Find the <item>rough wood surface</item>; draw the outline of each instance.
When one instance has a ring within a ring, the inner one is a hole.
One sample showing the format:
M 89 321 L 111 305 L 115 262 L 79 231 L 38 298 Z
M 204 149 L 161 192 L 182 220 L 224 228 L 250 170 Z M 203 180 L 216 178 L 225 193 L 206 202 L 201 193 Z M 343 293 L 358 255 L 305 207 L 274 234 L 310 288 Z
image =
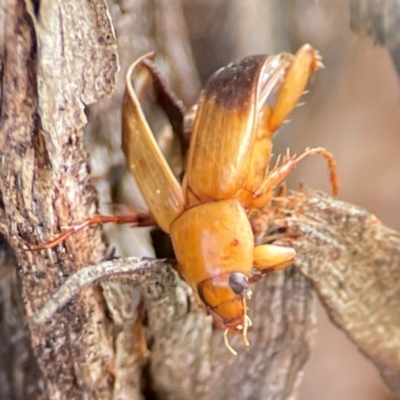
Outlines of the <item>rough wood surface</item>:
M 377 218 L 360 207 L 335 200 L 328 196 L 318 192 L 308 191 L 304 194 L 300 193 L 291 198 L 282 200 L 279 213 L 274 215 L 270 229 L 277 229 L 287 227 L 289 236 L 294 237 L 287 242 L 297 250 L 296 267 L 311 280 L 332 321 L 338 326 L 375 365 L 388 385 L 400 397 L 400 234 L 381 224 Z
M 16 253 L 19 276 L 26 315 L 30 316 L 46 299 L 49 293 L 62 282 L 63 277 L 92 262 L 100 261 L 105 253 L 99 230 L 91 230 L 75 237 L 55 252 L 44 254 L 33 254 L 22 249 L 24 240 L 46 240 L 53 231 L 84 217 L 95 210 L 95 194 L 89 182 L 82 128 L 86 123 L 84 106 L 110 94 L 113 89 L 117 67 L 116 45 L 112 27 L 103 2 L 83 2 L 46 1 L 41 3 L 39 8 L 34 8 L 35 4 L 18 0 L 7 0 L 1 4 L 2 47 L 1 54 L 2 87 L 0 153 L 0 189 L 2 200 L 2 232 Z M 54 318 L 47 327 L 29 326 L 32 347 L 42 376 L 36 383 L 36 391 L 54 399 L 97 398 L 112 398 L 115 360 L 111 333 L 100 291 L 96 288 L 89 288 L 82 292 L 69 313 Z
M 33 397 L 36 391 L 37 383 L 41 378 L 32 350 L 30 342 L 29 332 L 27 328 L 22 300 L 16 272 L 16 261 L 13 253 L 4 238 L 0 234 L 0 341 L 1 345 L 0 352 L 0 399 L 5 400 L 24 399 L 28 399 Z

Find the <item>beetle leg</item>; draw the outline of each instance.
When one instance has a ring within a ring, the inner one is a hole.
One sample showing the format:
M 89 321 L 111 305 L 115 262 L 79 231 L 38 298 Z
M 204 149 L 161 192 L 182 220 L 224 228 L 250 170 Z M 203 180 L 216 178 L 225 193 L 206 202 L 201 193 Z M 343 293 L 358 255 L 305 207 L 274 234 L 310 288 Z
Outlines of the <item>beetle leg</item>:
M 282 182 L 282 184 L 277 188 L 276 197 L 286 197 L 287 195 L 287 186 L 286 182 Z
M 160 150 L 157 144 L 142 110 L 137 94 L 144 92 L 150 72 L 142 62 L 147 59 L 151 59 L 153 55 L 149 54 L 142 57 L 130 66 L 126 79 L 126 86 L 123 103 L 122 124 L 122 146 L 127 162 L 128 167 L 134 176 L 139 188 L 149 207 L 151 212 L 160 228 L 168 233 L 170 225 L 184 210 L 184 202 L 182 190 Z
M 292 264 L 294 260 L 296 253 L 294 249 L 290 247 L 277 246 L 277 245 L 264 244 L 255 247 L 253 251 L 254 262 L 253 266 L 258 270 L 264 271 L 265 270 L 277 270 L 282 269 Z
M 317 50 L 308 44 L 305 44 L 297 51 L 285 76 L 278 98 L 269 118 L 268 127 L 272 133 L 283 123 L 289 114 L 295 107 L 299 99 L 303 94 L 311 73 L 323 67 L 322 58 Z
M 26 243 L 27 247 L 32 251 L 35 251 L 53 248 L 72 235 L 90 226 L 100 224 L 108 223 L 127 224 L 131 224 L 138 227 L 141 226 L 152 226 L 156 225 L 155 221 L 150 214 L 142 213 L 132 213 L 128 215 L 96 215 L 87 219 L 81 223 L 70 227 L 65 231 L 52 240 L 42 244 L 37 245 Z
M 323 148 L 314 148 L 310 149 L 306 149 L 300 156 L 290 156 L 289 151 L 287 153 L 281 165 L 279 165 L 279 159 L 271 172 L 270 172 L 257 190 L 253 195 L 255 203 L 259 204 L 262 198 L 264 205 L 271 199 L 273 192 L 278 185 L 283 182 L 292 171 L 297 167 L 298 163 L 308 156 L 320 154 L 326 159 L 328 164 L 333 195 L 337 195 L 339 188 L 339 180 L 335 161 L 332 154 Z

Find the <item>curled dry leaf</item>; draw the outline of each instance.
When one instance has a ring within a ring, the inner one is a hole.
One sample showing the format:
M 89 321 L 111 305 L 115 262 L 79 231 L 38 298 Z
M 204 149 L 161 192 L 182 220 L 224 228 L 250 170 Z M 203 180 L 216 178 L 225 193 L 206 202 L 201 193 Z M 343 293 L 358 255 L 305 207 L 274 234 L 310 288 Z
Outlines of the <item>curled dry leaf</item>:
M 317 292 L 331 319 L 367 357 L 371 359 L 388 385 L 396 394 L 400 394 L 400 234 L 383 225 L 376 217 L 360 207 L 335 200 L 323 193 L 309 190 L 303 193 L 299 192 L 293 196 L 277 200 L 274 217 L 269 229 L 275 230 L 287 226 L 290 238 L 285 241 L 297 250 L 296 267 L 312 281 Z

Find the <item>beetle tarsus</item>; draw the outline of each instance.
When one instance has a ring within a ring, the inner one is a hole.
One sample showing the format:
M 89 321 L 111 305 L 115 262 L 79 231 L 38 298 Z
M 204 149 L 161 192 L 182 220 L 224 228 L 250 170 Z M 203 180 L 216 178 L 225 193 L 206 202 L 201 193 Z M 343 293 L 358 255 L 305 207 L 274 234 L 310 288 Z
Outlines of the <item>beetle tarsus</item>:
M 269 130 L 273 132 L 285 121 L 287 117 L 294 108 L 302 95 L 310 78 L 311 74 L 319 69 L 323 68 L 322 58 L 318 51 L 310 45 L 303 45 L 295 55 L 290 57 L 291 60 L 282 84 L 275 106 L 272 111 L 269 118 L 268 125 Z

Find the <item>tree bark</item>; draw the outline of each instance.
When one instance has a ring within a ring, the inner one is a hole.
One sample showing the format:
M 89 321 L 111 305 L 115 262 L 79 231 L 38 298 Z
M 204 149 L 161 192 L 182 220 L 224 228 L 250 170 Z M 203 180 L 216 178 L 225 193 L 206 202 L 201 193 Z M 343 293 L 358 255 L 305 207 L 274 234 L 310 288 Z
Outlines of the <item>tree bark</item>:
M 83 145 L 83 128 L 86 123 L 84 106 L 111 94 L 115 83 L 115 74 L 118 68 L 115 39 L 105 4 L 101 2 L 45 2 L 41 4 L 10 0 L 1 4 L 1 25 L 4 36 L 1 49 L 2 71 L 0 189 L 2 201 L 1 231 L 16 253 L 22 297 L 28 319 L 65 277 L 87 264 L 100 261 L 105 256 L 99 228 L 84 232 L 54 252 L 33 254 L 24 248 L 24 241 L 48 240 L 52 232 L 83 218 L 95 210 L 95 193 L 89 181 L 87 155 Z M 103 299 L 98 288 L 92 287 L 83 291 L 70 310 L 75 317 L 59 316 L 43 327 L 29 325 L 31 344 L 42 378 L 36 382 L 36 393 L 49 398 L 112 398 L 115 360 L 112 345 L 111 325 L 105 314 Z

